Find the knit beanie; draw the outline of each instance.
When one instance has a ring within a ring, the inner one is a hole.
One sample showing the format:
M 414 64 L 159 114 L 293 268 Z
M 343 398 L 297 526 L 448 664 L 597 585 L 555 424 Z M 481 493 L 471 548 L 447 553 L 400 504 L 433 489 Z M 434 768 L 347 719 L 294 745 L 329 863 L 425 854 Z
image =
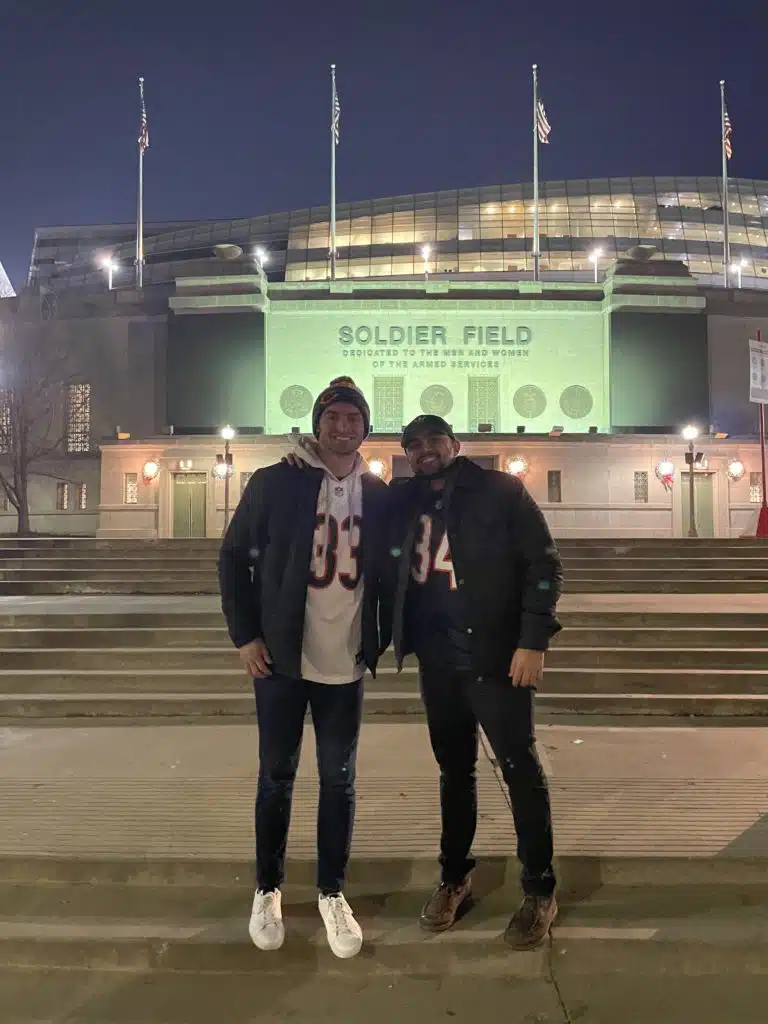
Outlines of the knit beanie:
M 370 409 L 362 391 L 358 388 L 353 379 L 347 376 L 340 376 L 331 381 L 328 387 L 319 394 L 314 404 L 312 415 L 312 429 L 315 437 L 319 437 L 319 422 L 322 414 L 327 408 L 336 403 L 349 403 L 358 409 L 363 417 L 366 438 L 370 431 Z

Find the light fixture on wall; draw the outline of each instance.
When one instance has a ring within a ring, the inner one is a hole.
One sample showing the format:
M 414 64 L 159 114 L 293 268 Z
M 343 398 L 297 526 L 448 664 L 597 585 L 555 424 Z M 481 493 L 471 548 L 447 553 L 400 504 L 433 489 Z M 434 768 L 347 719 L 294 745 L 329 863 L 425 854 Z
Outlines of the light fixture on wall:
M 655 474 L 665 488 L 669 490 L 673 483 L 676 470 L 673 462 L 666 456 L 655 465 Z
M 387 471 L 387 463 L 381 458 L 376 457 L 368 460 L 368 470 L 374 475 L 382 479 L 386 477 Z
M 529 470 L 529 465 L 527 461 L 524 457 L 518 455 L 507 459 L 505 465 L 505 469 L 507 473 L 521 478 L 525 476 Z
M 216 455 L 216 461 L 212 468 L 212 475 L 219 480 L 225 480 L 232 477 L 234 470 L 232 462 L 227 462 L 223 454 Z
M 159 475 L 160 467 L 157 461 L 153 460 L 148 460 L 143 464 L 142 473 L 144 483 L 148 485 L 152 483 Z
M 193 467 L 193 461 L 190 459 L 181 459 L 178 463 L 178 468 L 180 472 L 189 472 Z
M 729 463 L 727 467 L 727 476 L 734 482 L 738 482 L 744 477 L 746 470 L 744 463 L 739 458 L 734 458 Z

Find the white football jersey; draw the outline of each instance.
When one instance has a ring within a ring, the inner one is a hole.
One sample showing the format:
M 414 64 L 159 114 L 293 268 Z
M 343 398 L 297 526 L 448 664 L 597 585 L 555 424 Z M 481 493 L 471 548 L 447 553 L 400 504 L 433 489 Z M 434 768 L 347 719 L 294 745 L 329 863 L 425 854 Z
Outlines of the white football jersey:
M 353 473 L 340 481 L 318 460 L 312 464 L 321 465 L 325 472 L 318 496 L 315 530 L 307 591 L 301 669 L 303 679 L 328 684 L 343 684 L 362 679 L 365 669 L 361 659 L 361 641 L 363 586 L 360 547 L 362 516 L 362 475 L 368 467 L 359 456 Z

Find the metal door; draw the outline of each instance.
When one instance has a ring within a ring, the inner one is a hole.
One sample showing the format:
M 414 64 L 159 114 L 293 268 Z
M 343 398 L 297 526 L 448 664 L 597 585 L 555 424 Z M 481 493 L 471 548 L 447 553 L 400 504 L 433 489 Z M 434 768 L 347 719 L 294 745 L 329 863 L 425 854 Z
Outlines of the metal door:
M 173 538 L 204 538 L 206 534 L 206 498 L 207 478 L 205 473 L 177 473 L 173 479 Z
M 694 473 L 695 520 L 699 538 L 711 538 L 715 537 L 713 475 L 709 473 Z M 689 474 L 684 472 L 681 476 L 680 495 L 682 506 L 682 536 L 687 538 L 690 522 Z

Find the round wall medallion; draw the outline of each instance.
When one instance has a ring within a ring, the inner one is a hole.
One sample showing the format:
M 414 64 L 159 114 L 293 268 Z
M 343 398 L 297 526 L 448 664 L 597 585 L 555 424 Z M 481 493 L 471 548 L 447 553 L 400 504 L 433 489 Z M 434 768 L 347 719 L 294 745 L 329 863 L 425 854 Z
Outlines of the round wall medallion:
M 516 391 L 513 398 L 513 405 L 516 412 L 524 419 L 532 419 L 537 418 L 545 412 L 547 405 L 546 396 L 540 388 L 534 385 L 525 385 Z
M 593 407 L 593 399 L 589 390 L 581 385 L 572 385 L 565 389 L 560 397 L 560 407 L 565 416 L 571 419 L 582 419 L 589 415 Z
M 453 407 L 453 397 L 451 391 L 447 388 L 441 385 L 433 385 L 426 388 L 421 395 L 420 405 L 422 410 L 425 414 L 437 415 L 443 417 L 449 413 Z
M 306 387 L 298 385 L 292 385 L 285 389 L 280 396 L 280 407 L 282 411 L 287 417 L 295 419 L 300 419 L 306 416 L 311 412 L 313 404 L 312 396 L 310 392 Z

